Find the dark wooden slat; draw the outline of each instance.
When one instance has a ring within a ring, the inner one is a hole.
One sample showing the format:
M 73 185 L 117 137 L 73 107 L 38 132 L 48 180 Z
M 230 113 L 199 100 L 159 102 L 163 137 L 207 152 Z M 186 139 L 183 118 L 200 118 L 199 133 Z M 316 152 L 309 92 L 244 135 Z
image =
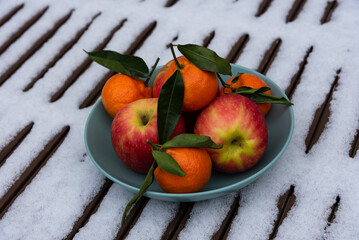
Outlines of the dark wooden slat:
M 20 10 L 24 7 L 24 3 L 21 4 L 17 6 L 16 6 L 12 9 L 5 15 L 0 19 L 0 27 L 8 21 Z
M 113 74 L 113 72 L 108 72 L 96 85 L 95 87 L 83 101 L 80 105 L 78 109 L 82 109 L 90 106 L 94 104 L 100 96 L 101 94 L 102 89 L 106 82 Z
M 215 31 L 212 31 L 203 41 L 202 46 L 204 47 L 208 47 L 215 35 Z
M 168 0 L 165 5 L 165 7 L 171 7 L 177 3 L 179 1 L 177 0 Z
M 136 223 L 144 208 L 147 204 L 149 200 L 150 199 L 146 197 L 142 197 L 131 210 L 129 214 L 127 216 L 122 228 L 118 231 L 117 235 L 115 238 L 116 240 L 125 239 L 130 231 Z
M 178 235 L 180 232 L 185 226 L 192 210 L 194 203 L 192 202 L 183 202 L 185 203 L 181 203 L 175 216 L 172 220 L 168 225 L 165 231 L 162 236 L 162 240 L 173 239 L 177 239 Z
M 292 184 L 289 189 L 282 195 L 279 198 L 277 208 L 278 206 L 278 213 L 277 218 L 274 225 L 272 233 L 270 234 L 269 239 L 273 239 L 275 238 L 279 228 L 283 221 L 287 216 L 288 213 L 291 209 L 295 202 L 296 198 L 296 197 L 294 193 L 295 188 Z
M 291 80 L 291 82 L 287 89 L 286 88 L 285 92 L 289 99 L 291 99 L 295 91 L 297 86 L 299 85 L 301 77 L 303 73 L 308 62 L 308 59 L 313 50 L 313 46 L 311 46 L 307 51 L 304 57 L 302 62 L 300 63 L 298 71 L 295 73 Z
M 265 75 L 273 62 L 276 56 L 279 51 L 282 41 L 279 37 L 278 39 L 274 40 L 270 47 L 266 52 L 264 56 L 257 69 L 257 71 Z
M 43 69 L 40 73 L 38 73 L 36 77 L 34 77 L 31 81 L 23 90 L 25 92 L 31 89 L 37 81 L 43 77 L 48 71 L 51 67 L 53 67 L 60 58 L 70 49 L 76 44 L 81 37 L 83 35 L 93 22 L 101 13 L 98 13 L 92 18 L 90 22 L 86 24 L 83 28 L 79 30 L 73 38 L 62 47 L 62 48 L 54 57 Z
M 104 85 L 109 78 L 115 74 L 114 72 L 110 71 L 105 74 L 105 75 L 96 85 L 95 87 L 84 100 L 80 105 L 79 107 L 80 109 L 88 107 L 95 103 L 101 94 L 101 91 Z M 133 55 L 138 50 L 153 31 L 156 26 L 156 22 L 153 22 L 147 26 L 137 37 L 135 40 L 123 54 Z
M 352 158 L 354 158 L 356 156 L 358 148 L 359 148 L 359 129 L 357 129 L 356 134 L 351 144 L 351 147 L 349 152 L 349 156 Z
M 289 12 L 286 18 L 286 23 L 288 23 L 293 21 L 297 18 L 299 14 L 302 10 L 306 2 L 306 0 L 297 0 L 293 3 L 292 7 Z
M 32 122 L 27 125 L 21 130 L 20 130 L 12 140 L 0 151 L 0 168 L 5 162 L 5 161 L 13 152 L 21 143 L 29 133 L 31 130 L 34 124 L 34 122 Z
M 333 13 L 336 8 L 337 8 L 338 4 L 339 3 L 335 0 L 333 1 L 328 1 L 322 17 L 320 21 L 322 25 L 323 24 L 326 23 L 330 21 Z
M 125 53 L 125 54 L 132 55 L 139 49 L 150 35 L 151 35 L 157 24 L 157 22 L 155 21 L 151 23 L 137 36 L 137 37 L 135 40 L 130 46 Z
M 67 135 L 71 127 L 66 126 L 47 143 L 44 148 L 26 169 L 10 188 L 4 196 L 0 200 L 0 220 L 4 215 L 8 209 L 16 199 L 24 190 L 26 186 L 30 184 L 32 180 L 41 169 L 47 162 L 53 154 L 58 148 L 62 143 Z
M 329 119 L 330 113 L 329 108 L 332 97 L 333 92 L 335 91 L 338 85 L 339 75 L 342 69 L 338 69 L 340 70 L 337 70 L 337 75 L 336 75 L 332 84 L 330 90 L 327 95 L 325 100 L 322 104 L 316 111 L 313 121 L 309 129 L 306 139 L 305 144 L 306 142 L 306 154 L 307 152 L 308 154 L 312 147 L 318 140 L 325 127 L 325 126 Z
M 47 6 L 41 10 L 32 17 L 26 22 L 25 22 L 23 26 L 18 29 L 15 33 L 11 35 L 5 43 L 1 46 L 0 47 L 0 55 L 13 43 L 25 32 L 42 17 L 47 10 L 48 10 L 49 6 Z
M 229 53 L 226 58 L 229 62 L 234 63 L 236 62 L 243 51 L 246 45 L 249 40 L 249 35 L 247 34 L 243 34 L 238 40 L 232 48 L 230 52 Z
M 331 206 L 331 212 L 329 216 L 328 217 L 328 226 L 330 226 L 331 222 L 332 224 L 336 216 L 336 213 L 339 207 L 340 203 L 340 198 L 339 194 L 336 198 L 336 202 Z
M 72 229 L 72 230 L 65 239 L 68 240 L 73 239 L 73 238 L 80 228 L 84 226 L 88 221 L 91 215 L 92 215 L 96 212 L 100 205 L 104 197 L 107 193 L 113 183 L 111 180 L 107 179 L 106 178 L 105 182 L 98 193 L 97 194 L 93 199 L 86 207 L 82 215 L 75 223 Z
M 257 12 L 255 16 L 258 17 L 265 13 L 266 12 L 273 1 L 274 0 L 262 0 L 261 4 L 260 4 Z
M 73 72 L 72 74 L 56 92 L 51 96 L 50 101 L 50 102 L 54 102 L 61 98 L 66 91 L 79 77 L 90 65 L 92 61 L 90 58 L 86 58 Z M 123 19 L 118 25 L 114 27 L 108 35 L 103 41 L 103 42 L 98 45 L 93 51 L 99 51 L 103 49 L 108 43 L 112 38 L 115 33 L 123 26 L 127 19 Z
M 43 44 L 51 38 L 62 25 L 66 23 L 72 14 L 72 12 L 75 10 L 71 10 L 68 14 L 63 17 L 56 22 L 51 30 L 47 32 L 36 41 L 29 50 L 24 53 L 18 60 L 18 61 L 6 70 L 5 73 L 0 76 L 0 86 L 13 74 L 18 70 L 20 66 L 34 54 L 37 50 L 41 48 Z
M 223 221 L 222 224 L 217 232 L 212 236 L 212 240 L 216 240 L 227 239 L 232 223 L 234 219 L 237 215 L 239 206 L 240 196 L 239 194 L 233 201 L 229 211 L 228 212 L 226 217 Z

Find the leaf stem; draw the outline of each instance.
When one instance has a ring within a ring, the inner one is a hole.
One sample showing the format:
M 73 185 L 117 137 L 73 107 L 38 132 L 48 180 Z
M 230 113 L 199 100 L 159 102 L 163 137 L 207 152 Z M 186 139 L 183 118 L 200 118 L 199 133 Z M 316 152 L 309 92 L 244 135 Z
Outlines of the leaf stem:
M 220 74 L 217 73 L 217 76 L 224 88 L 228 88 L 231 86 L 229 84 L 225 83 L 223 79 L 221 78 Z
M 160 59 L 161 58 L 157 58 L 157 59 L 154 65 L 153 66 L 151 71 L 144 84 L 145 84 L 146 87 L 148 87 L 148 83 L 157 65 Z
M 158 151 L 163 150 L 155 144 L 151 142 L 151 141 L 147 139 L 147 143 L 151 145 L 151 147 L 155 149 L 156 150 L 160 150 Z
M 170 46 L 171 52 L 172 54 L 176 65 L 178 70 L 182 69 L 183 67 L 181 64 L 180 65 L 176 57 L 173 46 L 175 46 L 171 43 L 170 42 Z

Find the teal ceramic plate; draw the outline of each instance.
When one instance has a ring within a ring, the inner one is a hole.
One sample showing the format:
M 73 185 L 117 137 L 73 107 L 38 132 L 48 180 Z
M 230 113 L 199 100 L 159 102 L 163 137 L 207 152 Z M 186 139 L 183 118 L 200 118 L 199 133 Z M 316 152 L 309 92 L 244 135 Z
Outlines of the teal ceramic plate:
M 245 172 L 236 174 L 225 174 L 213 171 L 210 181 L 200 192 L 187 194 L 172 194 L 164 192 L 155 181 L 144 195 L 148 197 L 161 200 L 183 202 L 204 200 L 219 197 L 242 188 L 255 180 L 273 165 L 280 157 L 288 146 L 293 132 L 294 124 L 294 117 L 292 108 L 285 105 L 273 104 L 270 110 L 266 117 L 266 121 L 268 129 L 268 145 L 264 155 L 257 165 Z M 139 174 L 130 169 L 117 157 L 111 143 L 110 130 L 112 119 L 106 112 L 100 99 L 94 106 L 88 117 L 85 128 L 85 142 L 88 154 L 92 161 L 101 172 L 110 179 L 115 182 L 136 193 L 144 181 L 145 175 Z M 236 65 L 232 65 L 232 72 L 234 76 L 238 72 L 255 74 L 265 81 L 271 89 L 272 95 L 286 97 L 285 93 L 272 81 L 263 75 L 250 69 Z M 223 75 L 223 80 L 227 81 L 229 77 Z M 158 66 L 155 73 L 161 68 Z

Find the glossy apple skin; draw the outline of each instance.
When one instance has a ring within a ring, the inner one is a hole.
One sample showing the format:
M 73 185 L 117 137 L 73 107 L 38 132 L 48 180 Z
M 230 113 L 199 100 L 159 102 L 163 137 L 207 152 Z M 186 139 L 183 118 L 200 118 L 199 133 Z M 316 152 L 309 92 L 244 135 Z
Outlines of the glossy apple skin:
M 152 86 L 153 93 L 153 97 L 156 98 L 158 98 L 164 81 L 165 74 L 169 66 L 174 60 L 171 60 L 159 70 L 154 78 Z
M 229 173 L 233 173 L 242 172 L 251 168 L 260 160 L 264 153 L 268 143 L 268 135 L 266 123 L 263 115 L 255 103 L 247 97 L 235 94 L 229 94 L 218 97 L 207 106 L 201 113 L 197 119 L 195 126 L 194 132 L 199 135 L 205 135 L 210 136 L 213 141 L 217 144 L 223 144 L 223 148 L 219 150 L 207 149 L 212 159 L 214 168 L 219 171 Z
M 140 173 L 147 173 L 154 160 L 151 152 L 151 148 L 147 141 L 147 139 L 154 143 L 158 143 L 157 118 L 157 98 L 148 98 L 146 99 L 141 99 L 131 103 L 122 108 L 116 115 L 111 126 L 111 139 L 113 147 L 117 155 L 122 161 L 126 165 L 133 170 Z M 185 124 L 182 116 L 181 116 L 173 133 L 172 137 L 185 132 Z M 148 120 L 147 124 L 143 124 L 143 119 Z

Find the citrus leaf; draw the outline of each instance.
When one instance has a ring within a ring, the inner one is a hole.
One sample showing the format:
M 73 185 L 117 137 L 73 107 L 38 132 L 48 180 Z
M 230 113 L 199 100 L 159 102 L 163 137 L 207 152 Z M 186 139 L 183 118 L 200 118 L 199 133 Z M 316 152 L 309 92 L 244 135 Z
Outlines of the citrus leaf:
M 181 134 L 176 136 L 162 145 L 163 148 L 187 147 L 191 147 L 206 148 L 218 149 L 222 148 L 222 145 L 218 145 L 213 142 L 209 136 L 202 136 L 194 134 L 190 134 L 186 133 L 185 134 Z
M 166 172 L 174 175 L 184 177 L 186 174 L 181 168 L 178 164 L 172 157 L 172 156 L 165 152 L 160 151 L 156 150 L 152 150 L 152 154 L 156 162 L 161 169 Z
M 166 82 L 162 87 L 159 95 L 157 111 L 157 124 L 159 139 L 159 143 L 161 144 L 169 140 L 174 130 L 181 115 L 184 93 L 184 85 L 182 76 L 179 70 L 176 70 L 174 73 Z
M 240 87 L 235 89 L 235 93 L 242 94 L 250 94 L 259 93 L 263 93 L 271 89 L 268 87 L 254 88 L 243 86 L 244 87 Z
M 122 73 L 129 76 L 134 77 L 148 77 L 149 70 L 146 64 L 142 58 L 136 56 L 126 55 L 121 54 L 114 51 L 106 50 L 95 52 L 86 52 L 92 60 L 105 67 L 115 72 Z
M 213 51 L 207 48 L 198 45 L 192 44 L 188 44 L 184 45 L 177 45 L 178 50 L 193 64 L 199 68 L 203 70 L 219 73 L 226 75 L 232 75 L 230 63 L 225 59 L 220 57 Z
M 231 84 L 232 84 L 236 83 L 239 79 L 240 75 L 244 74 L 242 73 L 237 73 L 237 74 L 233 79 L 231 82 Z
M 286 99 L 287 98 L 282 97 L 278 97 L 269 95 L 262 93 L 255 93 L 253 94 L 240 94 L 249 98 L 256 103 L 267 103 L 280 104 L 291 105 L 295 105 Z
M 122 228 L 124 222 L 127 215 L 133 204 L 137 203 L 149 187 L 153 182 L 154 178 L 154 170 L 157 166 L 156 162 L 154 162 L 151 166 L 140 189 L 138 193 L 130 200 L 126 206 L 122 216 L 121 227 Z

